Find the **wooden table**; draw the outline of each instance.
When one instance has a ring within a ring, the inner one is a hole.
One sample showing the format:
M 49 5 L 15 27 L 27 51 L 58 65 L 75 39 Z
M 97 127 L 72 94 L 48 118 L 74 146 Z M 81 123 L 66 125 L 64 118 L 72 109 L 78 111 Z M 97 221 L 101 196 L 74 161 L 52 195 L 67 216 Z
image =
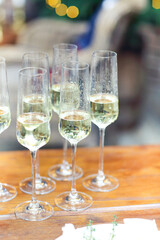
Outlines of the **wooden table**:
M 0 161 L 1 181 L 13 185 L 17 187 L 18 194 L 16 198 L 8 202 L 0 204 L 0 239 L 22 240 L 25 239 L 40 239 L 51 240 L 61 235 L 61 228 L 66 223 L 73 223 L 76 227 L 85 226 L 88 221 L 92 219 L 94 224 L 112 222 L 113 217 L 116 213 L 119 222 L 123 222 L 123 218 L 130 217 L 135 217 L 152 219 L 156 219 L 157 224 L 160 230 L 160 146 L 142 146 L 140 147 L 106 147 L 104 152 L 105 164 L 105 172 L 118 178 L 120 186 L 115 190 L 108 193 L 96 193 L 88 191 L 81 185 L 82 179 L 77 180 L 77 190 L 83 191 L 91 195 L 94 201 L 92 207 L 83 212 L 77 213 L 73 213 L 62 211 L 55 206 L 54 201 L 55 196 L 63 191 L 70 190 L 71 182 L 57 182 L 56 190 L 48 195 L 38 196 L 38 199 L 47 201 L 53 205 L 55 210 L 55 214 L 51 218 L 41 222 L 29 222 L 17 219 L 14 214 L 14 210 L 17 204 L 31 199 L 31 195 L 28 195 L 21 192 L 18 187 L 19 182 L 26 177 L 31 176 L 31 168 L 29 151 L 0 152 Z M 84 169 L 84 176 L 97 172 L 98 166 L 99 148 L 91 148 L 89 149 L 78 149 L 77 154 L 77 165 Z M 62 150 L 40 150 L 40 169 L 41 175 L 46 176 L 49 167 L 60 162 L 62 158 Z

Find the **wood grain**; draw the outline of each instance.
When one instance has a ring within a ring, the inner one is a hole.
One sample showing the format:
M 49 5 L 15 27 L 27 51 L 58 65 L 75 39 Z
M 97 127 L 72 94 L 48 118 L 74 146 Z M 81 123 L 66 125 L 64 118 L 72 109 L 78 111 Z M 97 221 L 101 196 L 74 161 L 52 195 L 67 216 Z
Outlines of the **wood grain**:
M 66 223 L 74 223 L 76 227 L 85 225 L 89 219 L 93 220 L 95 224 L 102 223 L 111 222 L 115 213 L 117 214 L 119 221 L 122 222 L 123 218 L 130 217 L 139 217 L 151 219 L 155 219 L 160 229 L 160 146 L 136 146 L 134 147 L 105 147 L 104 155 L 105 161 L 104 167 L 105 172 L 118 178 L 120 186 L 115 190 L 108 193 L 96 193 L 88 191 L 81 185 L 82 179 L 77 180 L 77 190 L 86 192 L 92 196 L 94 201 L 91 208 L 83 212 L 77 213 L 73 213 L 62 211 L 55 206 L 54 201 L 55 196 L 63 191 L 70 190 L 71 182 L 58 182 L 55 191 L 49 194 L 42 196 L 38 196 L 38 199 L 47 201 L 53 205 L 56 213 L 49 219 L 41 222 L 29 222 L 20 220 L 15 218 L 14 211 L 16 205 L 24 201 L 31 199 L 31 196 L 21 192 L 18 187 L 19 182 L 26 177 L 31 176 L 31 167 L 29 151 L 1 152 L 0 157 L 1 182 L 5 182 L 13 185 L 17 187 L 18 194 L 16 198 L 6 203 L 0 203 L 0 239 L 43 239 L 47 240 L 54 239 L 60 235 L 62 226 Z M 83 148 L 77 150 L 77 165 L 83 168 L 84 172 L 84 176 L 97 172 L 98 166 L 99 148 L 93 148 L 87 149 Z M 47 172 L 50 166 L 60 162 L 62 158 L 62 150 L 40 150 L 40 171 L 42 176 L 47 176 Z M 69 150 L 68 155 L 69 161 L 71 152 Z

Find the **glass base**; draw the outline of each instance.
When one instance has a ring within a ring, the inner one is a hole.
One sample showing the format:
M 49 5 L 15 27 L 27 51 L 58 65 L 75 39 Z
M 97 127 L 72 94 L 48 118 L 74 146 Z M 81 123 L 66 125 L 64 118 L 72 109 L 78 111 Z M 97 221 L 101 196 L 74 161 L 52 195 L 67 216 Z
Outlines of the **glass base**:
M 0 191 L 0 202 L 5 202 L 11 200 L 16 197 L 17 193 L 16 188 L 10 185 L 6 184 L 2 184 L 2 189 Z
M 72 181 L 72 167 L 70 164 L 68 169 L 64 169 L 62 164 L 58 164 L 53 166 L 48 170 L 48 173 L 49 177 L 54 179 L 58 181 Z M 79 167 L 76 166 L 75 180 L 76 179 L 77 179 L 81 178 L 83 174 L 83 170 Z
M 66 211 L 80 211 L 84 210 L 88 208 L 92 205 L 92 197 L 86 194 L 81 192 L 77 192 L 76 196 L 74 197 L 71 196 L 71 192 L 66 192 L 62 193 L 55 198 L 55 202 L 56 206 Z
M 51 180 L 50 178 L 44 177 L 40 177 L 40 179 L 36 180 L 36 194 L 38 195 L 42 195 L 47 194 L 51 192 L 55 189 L 56 185 L 55 181 Z M 19 187 L 21 191 L 28 194 L 32 194 L 32 178 L 30 177 L 25 179 L 20 182 Z
M 54 210 L 52 206 L 49 203 L 41 201 L 37 201 L 37 203 L 35 204 L 32 203 L 32 201 L 27 201 L 18 205 L 15 209 L 15 211 L 16 217 L 24 220 L 31 221 L 41 221 L 46 219 L 52 216 L 54 212 Z
M 104 175 L 104 179 L 103 180 L 99 180 L 97 176 L 97 174 L 93 174 L 93 175 L 88 176 L 84 178 L 82 183 L 84 187 L 88 190 L 96 192 L 108 192 L 116 189 L 117 187 L 118 189 L 119 184 L 117 179 L 112 176 L 106 175 Z

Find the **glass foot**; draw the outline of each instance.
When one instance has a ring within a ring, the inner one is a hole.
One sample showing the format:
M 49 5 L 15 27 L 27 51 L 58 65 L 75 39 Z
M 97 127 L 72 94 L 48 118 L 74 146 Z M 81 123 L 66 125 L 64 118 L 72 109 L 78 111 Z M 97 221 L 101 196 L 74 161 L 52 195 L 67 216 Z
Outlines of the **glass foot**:
M 97 174 L 93 174 L 93 175 L 88 176 L 83 179 L 82 183 L 84 187 L 88 190 L 96 192 L 108 192 L 116 189 L 119 185 L 118 180 L 112 176 L 106 175 L 105 175 L 103 180 L 99 180 L 97 177 Z
M 70 192 L 66 192 L 62 193 L 55 198 L 55 202 L 56 206 L 66 211 L 80 211 L 84 210 L 88 208 L 92 205 L 92 197 L 86 194 L 81 192 L 77 192 L 76 196 L 74 197 L 72 197 Z
M 10 200 L 16 197 L 17 193 L 16 188 L 7 184 L 0 184 L 2 185 L 2 189 L 0 191 L 0 202 L 5 202 Z
M 51 192 L 55 189 L 56 185 L 55 181 L 51 180 L 50 178 L 44 177 L 40 177 L 40 179 L 37 179 L 36 182 L 36 194 L 38 195 L 42 195 L 47 194 Z M 32 194 L 32 178 L 30 177 L 25 179 L 20 182 L 19 187 L 21 191 L 28 194 Z
M 72 179 L 72 168 L 70 164 L 68 169 L 62 167 L 64 166 L 62 164 L 58 164 L 53 166 L 48 170 L 48 173 L 49 177 L 54 179 L 58 181 L 71 181 Z M 79 167 L 76 166 L 76 168 L 75 179 L 79 179 L 83 174 L 83 170 Z
M 52 206 L 49 203 L 41 201 L 37 201 L 37 203 L 35 204 L 32 203 L 32 201 L 27 201 L 18 205 L 15 210 L 16 217 L 24 220 L 31 221 L 41 221 L 46 219 L 52 216 L 54 212 L 54 210 Z

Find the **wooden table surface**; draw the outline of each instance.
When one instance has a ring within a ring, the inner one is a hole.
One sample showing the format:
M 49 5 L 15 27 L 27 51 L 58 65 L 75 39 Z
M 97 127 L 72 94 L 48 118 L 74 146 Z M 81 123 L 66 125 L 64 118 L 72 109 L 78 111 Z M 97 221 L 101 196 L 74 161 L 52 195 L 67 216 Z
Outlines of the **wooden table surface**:
M 0 239 L 21 239 L 40 239 L 51 240 L 61 235 L 61 228 L 66 223 L 73 223 L 76 227 L 83 226 L 91 219 L 94 224 L 112 222 L 113 217 L 116 213 L 119 222 L 123 222 L 123 218 L 134 217 L 155 219 L 160 230 L 160 146 L 144 146 L 136 147 L 105 147 L 104 154 L 105 163 L 104 166 L 105 172 L 118 178 L 119 182 L 119 187 L 115 190 L 108 193 L 96 193 L 88 191 L 81 185 L 82 179 L 77 180 L 77 190 L 83 191 L 92 196 L 94 201 L 92 207 L 85 211 L 78 213 L 65 212 L 57 208 L 54 203 L 54 199 L 56 195 L 64 191 L 70 190 L 71 186 L 71 182 L 57 182 L 56 189 L 52 193 L 38 197 L 39 200 L 47 201 L 54 206 L 55 213 L 51 218 L 40 222 L 28 222 L 15 218 L 14 210 L 17 204 L 31 199 L 31 195 L 24 194 L 19 189 L 18 185 L 20 181 L 26 177 L 31 176 L 31 164 L 29 151 L 1 152 L 0 158 L 1 181 L 16 186 L 18 193 L 17 198 L 5 203 L 0 203 Z M 79 148 L 77 151 L 77 165 L 83 168 L 84 172 L 84 177 L 90 174 L 97 172 L 98 166 L 99 148 Z M 60 162 L 62 158 L 62 150 L 40 150 L 40 172 L 42 176 L 47 176 L 47 172 L 49 167 Z M 70 156 L 70 151 L 67 155 Z

